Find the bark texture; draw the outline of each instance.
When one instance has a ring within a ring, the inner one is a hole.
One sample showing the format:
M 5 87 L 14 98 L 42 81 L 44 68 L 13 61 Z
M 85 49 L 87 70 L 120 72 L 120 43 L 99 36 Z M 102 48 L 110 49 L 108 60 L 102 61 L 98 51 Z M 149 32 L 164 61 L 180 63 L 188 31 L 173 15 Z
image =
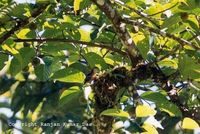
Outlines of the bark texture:
M 101 111 L 102 112 L 107 109 L 115 107 L 119 103 L 121 96 L 125 90 L 123 89 L 127 89 L 130 84 L 131 86 L 131 77 L 129 77 L 128 70 L 124 67 L 120 67 L 113 70 L 109 73 L 103 73 L 98 76 L 95 77 L 94 83 L 92 87 L 94 91 L 95 97 L 95 111 L 94 120 L 93 120 L 95 128 L 94 133 L 97 134 L 109 134 L 112 130 L 112 125 L 114 121 L 114 118 L 110 116 L 101 115 Z
M 126 49 L 130 59 L 132 63 L 132 66 L 134 67 L 140 62 L 138 61 L 142 59 L 141 58 L 138 52 L 138 50 L 127 29 L 126 28 L 126 23 L 123 22 L 123 20 L 116 10 L 113 8 L 112 7 L 110 1 L 106 0 L 92 0 L 99 8 L 101 11 L 105 13 L 105 14 L 112 23 L 116 33 L 124 46 Z

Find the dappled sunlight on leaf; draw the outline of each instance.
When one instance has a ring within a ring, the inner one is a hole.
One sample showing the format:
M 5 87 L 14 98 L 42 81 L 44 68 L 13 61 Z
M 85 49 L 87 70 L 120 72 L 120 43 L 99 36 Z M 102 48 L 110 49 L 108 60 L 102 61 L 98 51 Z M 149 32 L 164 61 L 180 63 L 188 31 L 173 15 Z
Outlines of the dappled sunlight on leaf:
M 26 34 L 31 31 L 29 30 L 31 29 L 26 28 L 21 30 L 20 31 L 17 35 L 18 38 L 26 38 Z
M 140 133 L 142 134 L 158 134 L 158 132 L 154 126 L 147 123 L 145 123 L 142 125 L 142 129 L 143 128 L 147 131 L 145 132 Z
M 200 128 L 197 122 L 190 118 L 186 117 L 183 119 L 182 126 L 182 128 L 185 129 L 195 129 Z
M 118 117 L 129 118 L 129 114 L 126 112 L 119 109 L 108 109 L 104 111 L 100 114 L 102 115 L 111 116 Z
M 81 71 L 71 68 L 65 68 L 67 69 L 63 69 L 58 71 L 53 74 L 53 76 L 51 76 L 51 80 L 52 79 L 64 82 L 70 82 L 79 83 L 83 83 L 85 78 L 85 76 Z
M 155 115 L 156 113 L 156 111 L 154 109 L 147 105 L 138 105 L 136 108 L 136 117 L 146 117 L 151 115 Z

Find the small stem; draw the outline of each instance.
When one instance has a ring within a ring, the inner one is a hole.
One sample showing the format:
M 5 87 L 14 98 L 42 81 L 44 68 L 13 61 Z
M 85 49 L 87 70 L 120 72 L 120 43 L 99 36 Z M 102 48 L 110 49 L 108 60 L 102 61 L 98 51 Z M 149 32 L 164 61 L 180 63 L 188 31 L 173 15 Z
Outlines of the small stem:
M 112 47 L 111 48 L 111 44 L 100 43 L 94 42 L 96 43 L 91 42 L 87 42 L 75 40 L 68 39 L 52 38 L 46 38 L 44 39 L 14 39 L 15 42 L 41 42 L 39 43 L 44 42 L 64 42 L 78 44 L 83 44 L 88 46 L 89 47 L 98 47 L 107 49 L 125 56 L 127 55 L 126 52 L 124 52 L 119 49 Z
M 167 37 L 176 41 L 182 45 L 182 46 L 186 45 L 190 45 L 192 47 L 197 50 L 200 50 L 200 48 L 196 46 L 197 45 L 193 42 L 191 42 L 182 38 L 180 38 L 172 34 L 168 33 L 165 32 L 159 29 L 156 29 L 152 27 L 150 27 L 139 22 L 133 21 L 134 20 L 124 19 L 124 21 L 125 23 L 138 26 L 144 29 L 150 31 L 148 32 L 152 32 L 164 37 Z
M 178 2 L 172 6 L 168 8 L 163 10 L 156 13 L 150 14 L 147 16 L 154 16 L 158 14 L 162 13 L 175 7 L 178 5 Z
M 43 5 L 45 6 L 42 6 L 33 12 L 31 16 L 29 18 L 22 20 L 17 21 L 17 25 L 12 28 L 10 29 L 12 30 L 10 30 L 4 34 L 0 37 L 0 45 L 4 43 L 3 42 L 9 38 L 11 36 L 17 31 L 21 29 L 23 27 L 30 23 L 29 19 L 31 18 L 35 18 L 37 17 L 42 13 L 44 13 L 42 12 L 46 9 L 47 5 Z

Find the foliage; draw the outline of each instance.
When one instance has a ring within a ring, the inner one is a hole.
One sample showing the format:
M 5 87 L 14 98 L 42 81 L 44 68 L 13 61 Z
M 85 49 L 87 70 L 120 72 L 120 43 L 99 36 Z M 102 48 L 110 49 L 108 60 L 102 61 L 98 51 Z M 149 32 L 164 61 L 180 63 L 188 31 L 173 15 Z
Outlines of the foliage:
M 150 134 L 163 133 L 192 133 L 193 130 L 199 128 L 200 118 L 200 40 L 199 36 L 200 32 L 200 2 L 197 0 L 124 0 L 118 1 L 110 0 L 37 0 L 32 3 L 19 3 L 12 0 L 2 0 L 0 4 L 0 98 L 0 133 L 11 133 L 17 130 L 23 133 L 84 133 L 109 133 L 113 132 L 120 133 L 146 133 Z M 8 109 L 12 111 L 11 116 L 3 109 Z M 17 123 L 22 125 L 18 128 Z

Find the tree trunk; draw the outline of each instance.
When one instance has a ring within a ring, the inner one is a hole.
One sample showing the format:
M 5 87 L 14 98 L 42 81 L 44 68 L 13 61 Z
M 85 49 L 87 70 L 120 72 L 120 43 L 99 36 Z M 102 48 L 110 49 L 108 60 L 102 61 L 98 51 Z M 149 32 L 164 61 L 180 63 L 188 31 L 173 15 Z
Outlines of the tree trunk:
M 110 134 L 112 131 L 112 125 L 114 121 L 114 118 L 110 116 L 108 116 L 100 115 L 100 114 L 102 111 L 102 110 L 95 113 L 93 122 L 94 124 L 94 133 L 97 134 Z
M 95 113 L 93 121 L 95 127 L 94 128 L 94 133 L 97 134 L 108 134 L 112 132 L 112 125 L 114 122 L 114 117 L 110 116 L 101 115 L 101 111 L 102 112 L 105 110 L 116 107 L 120 100 L 123 94 L 131 83 L 130 81 L 130 77 L 128 77 L 128 70 L 124 67 L 120 67 L 113 70 L 109 73 L 104 73 L 99 76 L 96 77 L 92 86 L 93 92 L 94 90 L 95 104 Z

